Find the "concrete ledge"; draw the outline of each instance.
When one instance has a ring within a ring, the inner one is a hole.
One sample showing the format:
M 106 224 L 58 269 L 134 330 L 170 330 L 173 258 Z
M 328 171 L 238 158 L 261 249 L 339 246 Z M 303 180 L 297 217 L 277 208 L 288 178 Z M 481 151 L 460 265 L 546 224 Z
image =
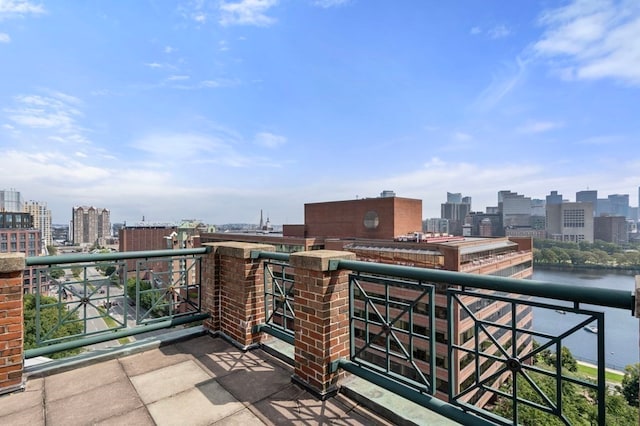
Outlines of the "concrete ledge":
M 344 251 L 328 250 L 312 250 L 314 251 L 292 253 L 290 257 L 289 263 L 291 267 L 324 272 L 329 270 L 329 262 L 332 260 L 356 260 L 356 255 L 353 253 Z
M 247 243 L 239 242 L 225 242 L 217 245 L 216 250 L 218 254 L 241 259 L 249 259 L 251 256 L 251 251 L 268 251 L 275 252 L 275 246 L 266 244 Z
M 7 253 L 0 255 L 0 274 L 4 274 L 18 272 L 22 272 L 25 268 L 25 253 Z

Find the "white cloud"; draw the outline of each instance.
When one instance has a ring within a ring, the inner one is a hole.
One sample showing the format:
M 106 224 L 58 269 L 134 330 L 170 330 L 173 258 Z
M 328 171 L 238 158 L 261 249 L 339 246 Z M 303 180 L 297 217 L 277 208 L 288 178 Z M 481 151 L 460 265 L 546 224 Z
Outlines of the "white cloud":
M 482 33 L 482 29 L 480 27 L 476 26 L 475 26 L 470 29 L 470 34 L 473 35 L 477 35 Z
M 507 27 L 504 25 L 498 25 L 488 30 L 488 36 L 493 39 L 497 39 L 506 37 L 510 35 L 511 34 L 511 30 Z
M 595 79 L 610 78 L 634 85 L 640 85 L 640 10 L 640 5 L 636 2 L 614 1 L 598 1 L 576 0 L 566 6 L 546 11 L 541 15 L 539 22 L 545 29 L 543 36 L 533 47 L 534 51 L 543 57 L 554 58 L 553 64 L 565 78 L 580 79 Z
M 493 76 L 492 81 L 488 87 L 484 89 L 474 103 L 474 107 L 483 110 L 488 110 L 494 107 L 515 89 L 519 85 L 526 75 L 526 62 L 518 57 L 514 64 L 506 64 L 501 71 Z
M 221 16 L 219 22 L 222 26 L 241 25 L 268 26 L 273 24 L 276 20 L 266 14 L 270 9 L 278 4 L 278 0 L 240 0 L 242 1 L 232 3 L 224 1 L 220 4 L 220 8 Z
M 523 133 L 541 133 L 545 132 L 562 127 L 563 127 L 563 123 L 550 121 L 533 121 L 526 124 L 518 128 L 518 132 Z
M 161 64 L 156 62 L 151 62 L 153 63 L 147 63 L 144 65 L 150 68 L 161 68 L 165 67 Z
M 8 118 L 16 128 L 28 129 L 32 133 L 42 129 L 50 140 L 67 143 L 78 144 L 85 144 L 90 142 L 85 135 L 86 131 L 77 121 L 83 116 L 79 108 L 83 104 L 78 98 L 59 92 L 50 91 L 47 96 L 37 95 L 21 95 L 14 97 L 15 105 L 3 110 Z
M 40 4 L 35 4 L 27 0 L 0 0 L 0 20 L 7 18 L 22 17 L 31 14 L 35 15 L 45 13 L 44 7 Z
M 242 153 L 236 147 L 243 144 L 241 137 L 232 131 L 219 127 L 207 133 L 179 132 L 169 132 L 152 134 L 136 140 L 132 143 L 132 147 L 145 152 L 148 159 L 158 167 L 171 168 L 178 164 L 202 165 L 213 164 L 235 168 L 254 167 L 279 167 L 279 163 L 272 159 L 253 156 Z
M 255 135 L 255 143 L 262 146 L 269 148 L 276 148 L 286 143 L 287 139 L 283 136 L 267 132 L 261 132 Z
M 323 8 L 327 8 L 345 5 L 349 3 L 350 3 L 351 0 L 314 0 L 312 5 L 318 6 Z
M 86 158 L 88 157 L 87 154 L 86 154 L 82 152 L 75 152 L 75 156 L 78 157 L 82 158 Z
M 10 34 L 4 33 L 0 33 L 0 43 L 8 43 L 12 40 L 11 39 L 9 35 Z

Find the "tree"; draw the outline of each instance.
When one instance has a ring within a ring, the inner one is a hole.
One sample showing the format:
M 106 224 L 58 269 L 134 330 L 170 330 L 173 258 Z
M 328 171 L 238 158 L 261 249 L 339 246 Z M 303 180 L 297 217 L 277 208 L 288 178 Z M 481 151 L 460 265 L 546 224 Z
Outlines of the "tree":
M 57 255 L 58 250 L 57 249 L 55 246 L 51 245 L 48 245 L 46 246 L 48 254 L 53 256 Z
M 56 298 L 40 295 L 40 336 L 48 336 L 48 339 L 54 339 L 81 334 L 83 331 L 82 325 L 78 318 L 77 312 L 69 315 L 62 305 L 58 304 Z M 38 346 L 38 342 L 36 342 L 36 296 L 32 294 L 25 294 L 24 299 L 24 349 L 31 349 Z M 51 358 L 63 358 L 80 353 L 81 349 L 74 349 L 52 354 Z M 66 317 L 65 321 L 61 323 L 59 321 L 59 316 Z M 52 305 L 43 308 L 42 305 Z
M 625 368 L 625 374 L 622 381 L 622 393 L 628 404 L 634 407 L 638 407 L 639 403 L 639 387 L 640 367 L 640 363 L 637 363 L 633 365 L 627 365 Z
M 57 279 L 63 277 L 65 274 L 64 270 L 56 268 L 57 269 L 53 269 L 49 272 L 49 276 L 54 279 Z

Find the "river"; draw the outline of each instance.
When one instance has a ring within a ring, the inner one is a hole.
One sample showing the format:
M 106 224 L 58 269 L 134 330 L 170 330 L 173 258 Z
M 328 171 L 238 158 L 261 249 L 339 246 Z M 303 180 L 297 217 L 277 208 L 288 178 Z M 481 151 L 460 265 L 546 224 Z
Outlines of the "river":
M 605 313 L 605 362 L 607 367 L 622 370 L 626 365 L 640 362 L 639 356 L 639 320 L 633 317 L 630 312 L 619 309 L 601 307 L 589 305 L 579 305 L 583 309 L 589 309 Z M 539 269 L 534 271 L 532 279 L 542 281 L 567 284 L 579 287 L 597 287 L 633 291 L 635 285 L 634 276 L 594 270 L 560 271 Z M 555 334 L 564 332 L 572 325 L 587 317 L 567 313 L 563 314 L 553 309 L 534 308 L 533 330 Z M 568 347 L 577 359 L 595 364 L 597 357 L 596 334 L 581 329 L 565 339 L 563 345 Z

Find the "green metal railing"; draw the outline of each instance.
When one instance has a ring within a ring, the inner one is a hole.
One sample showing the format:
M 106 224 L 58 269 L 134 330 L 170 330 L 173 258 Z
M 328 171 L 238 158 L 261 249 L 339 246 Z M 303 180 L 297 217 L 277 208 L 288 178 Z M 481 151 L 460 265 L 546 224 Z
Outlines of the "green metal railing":
M 209 316 L 201 312 L 201 293 L 200 284 L 202 255 L 208 252 L 209 248 L 167 250 L 32 257 L 26 258 L 26 266 L 32 269 L 30 276 L 33 294 L 25 296 L 26 349 L 25 354 L 26 358 L 77 350 L 82 347 L 110 341 L 117 346 L 120 339 L 147 332 L 202 320 Z
M 273 328 L 291 336 L 294 336 L 294 319 L 293 300 L 294 280 L 287 263 L 271 261 L 272 262 L 264 262 L 264 277 L 265 323 Z
M 393 391 L 446 416 L 464 422 L 469 420 L 467 412 L 475 413 L 474 418 L 502 424 L 516 424 L 522 420 L 520 413 L 524 408 L 538 410 L 569 425 L 562 396 L 565 385 L 577 386 L 585 395 L 590 394 L 597 404 L 597 422 L 604 425 L 606 403 L 604 328 L 604 313 L 584 308 L 584 304 L 623 309 L 634 315 L 635 296 L 628 291 L 589 287 L 578 288 L 562 284 L 348 260 L 330 261 L 330 270 L 351 270 L 350 285 L 351 356 L 336 363 L 332 368 L 342 368 Z M 561 356 L 564 341 L 578 332 L 592 337 L 597 353 L 597 379 L 594 383 L 571 374 L 563 368 Z M 533 307 L 561 312 L 565 329 L 556 334 L 534 330 L 531 321 Z M 478 405 L 488 396 L 510 406 L 510 418 L 500 417 Z M 288 255 L 280 253 L 254 252 L 253 258 L 288 260 Z M 535 363 L 538 358 L 549 353 L 556 354 L 549 365 L 542 366 Z M 448 398 L 449 404 L 434 399 L 433 395 L 440 390 Z M 530 400 L 524 397 L 523 387 L 531 390 L 534 396 Z M 552 380 L 553 386 L 541 386 L 547 380 Z

